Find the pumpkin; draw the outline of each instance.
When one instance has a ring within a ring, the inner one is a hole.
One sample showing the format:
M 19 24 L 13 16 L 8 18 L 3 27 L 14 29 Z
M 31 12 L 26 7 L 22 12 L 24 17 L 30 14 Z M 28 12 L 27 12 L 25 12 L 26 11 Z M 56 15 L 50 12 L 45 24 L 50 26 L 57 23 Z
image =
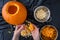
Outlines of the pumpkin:
M 31 36 L 31 32 L 34 31 L 35 27 L 36 26 L 32 23 L 30 21 L 28 25 L 27 23 L 24 27 L 25 27 L 25 29 L 21 31 L 21 36 L 26 37 L 27 37 Z
M 31 31 L 33 31 L 35 28 L 33 24 L 31 23 L 30 22 L 29 29 Z
M 2 15 L 5 21 L 10 24 L 14 25 L 18 25 L 24 23 L 25 19 L 26 21 L 27 14 L 27 10 L 25 6 L 21 3 L 16 1 L 10 1 L 8 2 L 3 6 L 2 11 Z
M 31 35 L 30 29 L 29 31 L 27 28 L 21 31 L 21 36 L 26 37 L 32 36 Z

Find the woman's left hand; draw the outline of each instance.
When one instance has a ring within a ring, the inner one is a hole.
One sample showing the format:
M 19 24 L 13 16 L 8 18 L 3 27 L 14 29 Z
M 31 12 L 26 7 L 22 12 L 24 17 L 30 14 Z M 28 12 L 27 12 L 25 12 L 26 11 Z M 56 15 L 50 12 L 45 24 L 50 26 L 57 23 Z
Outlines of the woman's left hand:
M 19 40 L 19 37 L 21 32 L 24 28 L 24 25 L 17 25 L 15 29 L 14 34 L 12 40 Z

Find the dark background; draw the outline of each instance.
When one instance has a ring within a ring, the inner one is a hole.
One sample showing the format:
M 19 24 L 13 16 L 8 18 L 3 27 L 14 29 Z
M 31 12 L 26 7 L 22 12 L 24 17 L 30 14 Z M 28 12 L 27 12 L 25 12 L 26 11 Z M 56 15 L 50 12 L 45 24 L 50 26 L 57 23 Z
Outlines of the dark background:
M 60 36 L 59 38 L 60 34 L 60 0 L 16 0 L 20 2 L 21 2 L 26 6 L 28 11 L 28 15 L 27 20 L 31 21 L 33 23 L 39 28 L 41 29 L 41 27 L 45 25 L 50 25 L 48 24 L 53 25 L 57 28 L 58 32 L 58 36 L 57 40 L 60 40 Z M 0 40 L 11 40 L 12 39 L 13 33 L 14 28 L 12 27 L 13 26 L 7 23 L 3 20 L 1 11 L 4 4 L 10 0 L 0 0 Z M 35 20 L 33 14 L 34 9 L 39 6 L 45 6 L 49 8 L 51 12 L 51 14 L 52 20 L 50 22 L 40 23 Z M 26 38 L 20 37 L 20 40 L 32 40 L 32 37 Z

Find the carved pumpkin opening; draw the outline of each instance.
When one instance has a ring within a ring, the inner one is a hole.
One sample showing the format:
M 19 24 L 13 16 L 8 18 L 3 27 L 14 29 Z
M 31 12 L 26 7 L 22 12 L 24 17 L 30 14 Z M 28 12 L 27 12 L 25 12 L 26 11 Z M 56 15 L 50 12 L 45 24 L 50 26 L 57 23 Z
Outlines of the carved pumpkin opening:
M 27 17 L 27 10 L 25 6 L 21 3 L 16 1 L 10 1 L 8 2 L 3 6 L 2 11 L 2 15 L 5 21 L 10 24 L 15 25 L 23 24 Z M 12 19 L 13 19 L 13 20 L 12 21 Z
M 11 5 L 10 7 L 9 5 L 8 12 L 10 14 L 15 14 L 17 11 L 17 7 L 13 5 Z

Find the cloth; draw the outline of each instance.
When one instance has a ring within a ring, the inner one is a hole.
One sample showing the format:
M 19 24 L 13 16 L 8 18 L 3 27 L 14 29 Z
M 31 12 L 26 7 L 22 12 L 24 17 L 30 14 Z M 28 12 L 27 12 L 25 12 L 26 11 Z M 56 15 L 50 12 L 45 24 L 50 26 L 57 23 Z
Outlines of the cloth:
M 28 11 L 28 15 L 27 20 L 28 20 L 35 24 L 35 25 L 41 29 L 44 25 L 53 25 L 57 28 L 58 32 L 58 36 L 57 40 L 60 40 L 60 36 L 59 38 L 60 34 L 60 0 L 16 0 L 24 4 L 26 7 Z M 45 6 L 49 8 L 51 12 L 51 14 L 52 20 L 49 22 L 42 23 L 38 22 L 35 20 L 33 15 L 34 11 L 35 8 L 39 6 Z M 0 0 L 0 40 L 11 40 L 13 33 L 13 32 L 9 34 L 8 31 L 10 30 L 8 28 L 12 27 L 11 26 L 3 20 L 1 12 L 2 8 L 5 3 L 9 1 L 10 0 Z M 29 37 L 28 39 L 21 37 L 20 36 L 20 40 L 31 40 L 32 38 L 33 37 Z

